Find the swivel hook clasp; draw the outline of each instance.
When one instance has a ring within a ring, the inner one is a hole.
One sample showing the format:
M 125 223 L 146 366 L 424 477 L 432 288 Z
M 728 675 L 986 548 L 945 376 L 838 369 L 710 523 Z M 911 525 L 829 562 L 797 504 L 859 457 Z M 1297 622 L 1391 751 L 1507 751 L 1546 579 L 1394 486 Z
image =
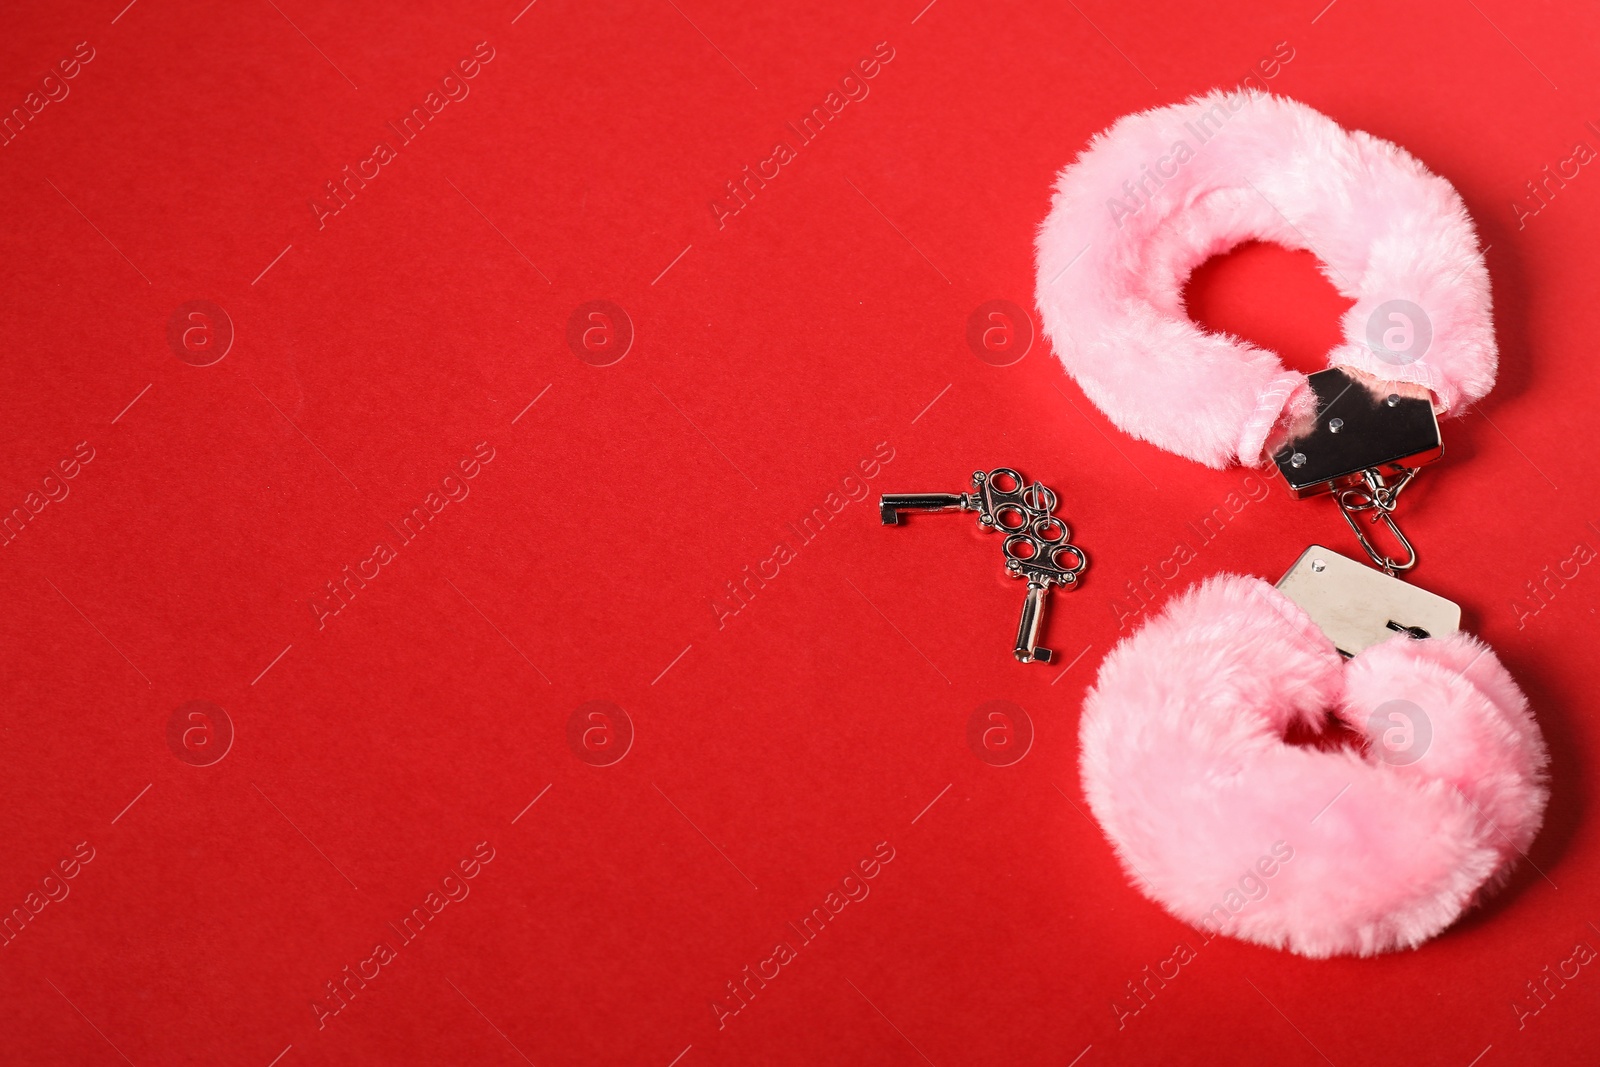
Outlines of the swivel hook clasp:
M 1391 576 L 1414 567 L 1417 562 L 1416 550 L 1398 526 L 1393 514 L 1400 494 L 1417 474 L 1417 467 L 1404 470 L 1393 483 L 1389 483 L 1378 469 L 1368 468 L 1362 472 L 1362 482 L 1336 491 L 1334 495 L 1341 512 L 1357 539 L 1372 561 Z M 1397 560 L 1379 549 L 1368 536 L 1357 516 L 1372 511 L 1371 524 L 1383 523 L 1404 551 L 1404 557 Z

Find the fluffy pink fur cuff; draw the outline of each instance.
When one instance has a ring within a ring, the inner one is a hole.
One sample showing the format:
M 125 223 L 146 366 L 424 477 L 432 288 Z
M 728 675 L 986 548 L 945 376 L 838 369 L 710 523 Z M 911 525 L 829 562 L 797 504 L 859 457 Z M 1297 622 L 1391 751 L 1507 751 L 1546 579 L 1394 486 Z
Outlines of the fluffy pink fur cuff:
M 1346 661 L 1299 607 L 1260 579 L 1222 574 L 1191 590 L 1112 652 L 1102 666 L 1081 718 L 1081 775 L 1090 805 L 1134 884 L 1177 917 L 1199 927 L 1313 957 L 1380 952 L 1417 945 L 1446 927 L 1481 895 L 1500 885 L 1541 824 L 1546 799 L 1546 749 L 1522 694 L 1490 649 L 1465 633 L 1421 641 L 1399 635 Z M 1288 730 L 1320 734 L 1330 712 L 1366 741 L 1364 751 L 1286 743 Z
M 1092 401 L 1126 432 L 1212 467 L 1258 463 L 1275 425 L 1311 413 L 1304 375 L 1286 369 L 1276 354 L 1230 336 L 1205 333 L 1188 318 L 1181 295 L 1190 273 L 1205 260 L 1252 238 L 1318 255 L 1328 280 L 1355 304 L 1343 316 L 1344 342 L 1329 353 L 1330 364 L 1353 367 L 1384 381 L 1409 383 L 1430 390 L 1442 415 L 1485 395 L 1494 382 L 1497 361 L 1488 280 L 1472 224 L 1455 189 L 1398 146 L 1359 131 L 1352 132 L 1299 102 L 1252 91 L 1221 92 L 1122 118 L 1092 143 L 1058 178 L 1052 207 L 1038 234 L 1036 300 L 1045 330 L 1062 362 Z

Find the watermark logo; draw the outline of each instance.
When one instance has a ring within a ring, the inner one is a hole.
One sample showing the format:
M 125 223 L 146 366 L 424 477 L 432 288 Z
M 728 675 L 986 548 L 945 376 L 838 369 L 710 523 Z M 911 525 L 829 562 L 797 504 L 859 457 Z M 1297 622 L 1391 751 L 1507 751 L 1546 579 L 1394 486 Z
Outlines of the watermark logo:
M 209 701 L 195 700 L 184 704 L 173 711 L 167 723 L 167 739 L 169 747 L 175 756 L 186 764 L 197 767 L 207 767 L 220 762 L 230 750 L 235 735 L 231 718 L 225 709 Z
M 50 103 L 61 103 L 70 95 L 71 89 L 67 82 L 78 76 L 83 66 L 95 60 L 97 53 L 88 41 L 81 41 L 75 45 L 71 54 L 60 59 L 53 68 L 47 68 L 45 72 L 23 97 L 19 103 L 0 115 L 0 146 L 8 145 L 33 123 Z
M 1195 561 L 1201 551 L 1221 535 L 1248 505 L 1264 501 L 1270 495 L 1271 487 L 1254 472 L 1244 476 L 1237 490 L 1228 492 L 1219 505 L 1197 520 L 1186 523 L 1184 536 L 1175 540 L 1171 554 L 1152 564 L 1144 565 L 1138 575 L 1125 581 L 1125 593 L 1110 597 L 1109 604 L 1117 620 L 1119 630 L 1127 630 L 1140 620 L 1141 614 L 1165 598 L 1168 583 L 1175 581 L 1181 569 Z
M 1374 709 L 1367 721 L 1368 734 L 1373 740 L 1373 752 L 1382 762 L 1394 766 L 1407 766 L 1420 760 L 1431 745 L 1432 732 L 1430 719 L 1418 705 L 1408 700 L 1397 699 L 1385 702 Z
M 1020 762 L 1031 748 L 1034 737 L 1034 728 L 1028 713 L 1020 706 L 1010 701 L 996 700 L 981 704 L 969 717 L 967 729 L 968 746 L 976 757 L 991 766 L 1006 767 Z
M 744 165 L 736 179 L 724 182 L 725 193 L 720 191 L 707 203 L 719 231 L 725 228 L 729 220 L 750 206 L 758 194 L 779 178 L 822 133 L 836 124 L 849 104 L 866 100 L 872 89 L 869 84 L 896 55 L 894 48 L 885 41 L 878 43 L 871 53 L 849 67 L 832 88 L 806 112 L 787 123 L 765 159 L 757 155 L 755 165 Z
M 1525 1029 L 1528 1021 L 1542 1013 L 1568 984 L 1579 977 L 1585 967 L 1598 957 L 1594 948 L 1588 941 L 1577 941 L 1571 954 L 1554 965 L 1545 964 L 1537 975 L 1525 982 L 1526 994 L 1511 1002 L 1511 1008 L 1518 1022 L 1518 1031 Z
M 485 840 L 476 844 L 471 853 L 445 872 L 409 912 L 387 923 L 388 931 L 374 945 L 371 956 L 359 959 L 353 967 L 347 963 L 309 1002 L 319 1031 L 351 1005 L 354 999 L 382 975 L 406 947 L 434 925 L 446 907 L 465 901 L 472 891 L 472 882 L 498 855 L 491 843 Z
M 1584 139 L 1573 143 L 1572 154 L 1553 165 L 1545 165 L 1536 178 L 1525 182 L 1526 196 L 1510 203 L 1520 231 L 1525 229 L 1527 220 L 1540 214 L 1566 188 L 1568 183 L 1579 177 L 1584 167 L 1598 157 L 1595 151 Z M 1588 125 L 1592 132 L 1596 128 L 1591 121 Z
M 1431 320 L 1425 311 L 1414 302 L 1402 298 L 1381 303 L 1369 316 L 1366 328 L 1367 345 L 1382 361 L 1397 366 L 1409 365 L 1427 354 L 1432 340 Z
M 0 948 L 8 947 L 52 903 L 62 902 L 70 895 L 71 889 L 69 883 L 97 856 L 94 847 L 87 841 L 82 841 L 75 846 L 72 854 L 61 859 L 34 884 L 20 902 L 11 907 L 9 911 L 0 911 Z
M 0 547 L 11 544 L 50 503 L 59 503 L 69 497 L 71 489 L 68 484 L 97 454 L 88 441 L 80 441 L 71 454 L 62 458 L 40 478 L 37 489 L 29 491 L 18 504 L 11 506 L 8 512 L 0 503 Z
M 628 754 L 634 739 L 634 728 L 630 717 L 626 711 L 614 703 L 603 700 L 591 700 L 579 706 L 567 720 L 567 739 L 569 747 L 580 760 L 594 767 L 606 767 L 618 763 Z
M 334 579 L 325 581 L 323 589 L 311 595 L 307 602 L 320 630 L 325 628 L 327 619 L 338 615 L 399 556 L 398 550 L 413 544 L 430 525 L 439 521 L 439 514 L 451 504 L 464 502 L 472 491 L 470 483 L 498 454 L 488 441 L 480 441 L 474 446 L 472 454 L 461 459 L 440 478 L 436 486 L 396 522 L 386 524 L 395 537 L 392 543 L 386 538 L 374 541 L 370 555 L 359 557 L 354 567 L 346 563 Z
M 862 902 L 871 894 L 871 883 L 896 856 L 896 849 L 887 841 L 879 841 L 870 854 L 857 862 L 808 912 L 788 921 L 781 940 L 776 941 L 770 954 L 751 965 L 746 965 L 708 1002 L 718 1030 L 725 1029 L 729 1020 L 751 1007 L 755 998 L 777 979 L 788 964 L 800 958 L 802 952 L 838 921 L 850 904 Z
M 783 569 L 793 562 L 803 548 L 818 537 L 851 503 L 865 501 L 870 497 L 869 484 L 897 454 L 888 441 L 882 441 L 829 491 L 824 498 L 796 522 L 786 522 L 783 539 L 775 539 L 770 555 L 757 560 L 754 567 L 746 563 L 736 577 L 724 581 L 722 591 L 707 599 L 719 630 L 751 603 L 757 594 L 780 575 Z
M 966 328 L 967 343 L 974 355 L 991 366 L 1004 367 L 1017 363 L 1027 355 L 1033 342 L 1035 333 L 1033 323 L 1027 312 L 1010 300 L 996 299 L 980 304 L 969 316 Z
M 575 356 L 591 366 L 604 367 L 617 363 L 628 354 L 634 339 L 634 327 L 625 309 L 610 301 L 596 300 L 579 305 L 569 317 L 566 334 L 568 346 Z
M 1509 604 L 1517 617 L 1517 629 L 1524 629 L 1530 620 L 1542 612 L 1569 583 L 1579 577 L 1582 569 L 1597 558 L 1596 550 L 1585 541 L 1579 541 L 1565 559 L 1543 566 L 1537 576 L 1524 582 L 1527 598 L 1512 599 Z
M 324 191 L 307 200 L 319 231 L 325 228 L 327 219 L 342 212 L 399 157 L 399 152 L 416 139 L 450 104 L 464 101 L 472 91 L 470 83 L 496 56 L 496 50 L 486 41 L 480 41 L 472 53 L 445 70 L 437 83 L 417 103 L 414 96 L 408 111 L 387 123 L 385 138 L 376 142 L 370 155 L 358 158 L 354 166 L 345 163 L 335 178 L 324 182 Z
M 1107 206 L 1111 220 L 1120 230 L 1128 218 L 1138 214 L 1155 201 L 1166 184 L 1176 179 L 1183 168 L 1194 159 L 1204 146 L 1217 136 L 1232 117 L 1251 102 L 1247 89 L 1263 94 L 1269 91 L 1266 84 L 1294 59 L 1296 52 L 1286 40 L 1277 43 L 1272 53 L 1259 59 L 1234 89 L 1209 98 L 1212 106 L 1184 122 L 1182 131 L 1173 142 L 1168 153 L 1142 165 L 1138 175 L 1123 181 L 1120 195 L 1108 198 Z
M 1270 892 L 1269 882 L 1295 857 L 1294 848 L 1280 839 L 1241 872 L 1240 878 L 1230 884 L 1197 925 L 1204 937 L 1200 942 L 1202 949 L 1226 930 L 1236 929 L 1233 919 L 1252 905 L 1266 898 Z M 1171 955 L 1153 967 L 1146 965 L 1139 976 L 1125 983 L 1125 993 L 1119 992 L 1111 1002 L 1111 1009 L 1121 1031 L 1129 1021 L 1151 1005 L 1157 994 L 1197 957 L 1199 951 L 1180 941 Z
M 169 346 L 178 358 L 191 366 L 204 367 L 217 363 L 229 353 L 234 339 L 234 326 L 228 313 L 215 303 L 205 300 L 195 300 L 179 305 L 167 322 L 167 338 Z

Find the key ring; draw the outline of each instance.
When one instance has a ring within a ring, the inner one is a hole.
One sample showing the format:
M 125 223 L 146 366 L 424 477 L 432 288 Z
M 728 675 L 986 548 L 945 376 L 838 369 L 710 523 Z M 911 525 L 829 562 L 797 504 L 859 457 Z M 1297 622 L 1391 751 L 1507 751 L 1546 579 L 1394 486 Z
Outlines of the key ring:
M 1007 533 L 1001 547 L 1008 575 L 1027 580 L 1028 586 L 1013 652 L 1019 662 L 1051 663 L 1055 652 L 1038 644 L 1038 635 L 1043 619 L 1045 598 L 1055 585 L 1074 590 L 1088 564 L 1087 554 L 1069 541 L 1070 531 L 1065 522 L 1053 514 L 1058 502 L 1055 492 L 1040 482 L 1028 483 L 1016 469 L 1001 467 L 987 472 L 975 471 L 970 478 L 975 492 L 956 494 L 884 494 L 880 499 L 880 516 L 885 525 L 899 525 L 901 511 L 933 511 L 968 510 L 977 512 L 980 527 Z
M 1546 747 L 1521 691 L 1490 648 L 1459 629 L 1460 607 L 1395 577 L 1415 566 L 1417 553 L 1393 518 L 1398 498 L 1422 466 L 1443 455 L 1437 421 L 1489 392 L 1497 366 L 1486 273 L 1471 222 L 1454 188 L 1397 146 L 1339 125 L 1296 101 L 1248 91 L 1216 93 L 1118 120 L 1062 172 L 1038 240 L 1037 305 L 1056 354 L 1093 403 L 1126 432 L 1211 467 L 1272 462 L 1295 497 L 1330 494 L 1377 570 L 1313 544 L 1275 586 L 1252 576 L 1220 574 L 1178 597 L 1109 653 L 1086 700 L 1080 724 L 1080 770 L 1088 803 L 1134 885 L 1174 915 L 1203 929 L 1314 957 L 1370 954 L 1420 945 L 1501 884 L 1537 834 L 1548 798 Z M 1182 286 L 1200 262 L 1253 238 L 1313 252 L 1337 289 L 1354 301 L 1327 370 L 1307 376 L 1286 369 L 1274 353 L 1202 330 L 1184 313 Z M 1291 745 L 1290 732 L 1323 733 L 1332 718 L 1361 739 L 1360 749 Z M 1383 524 L 1401 547 L 1394 555 L 1373 543 L 1373 524 Z

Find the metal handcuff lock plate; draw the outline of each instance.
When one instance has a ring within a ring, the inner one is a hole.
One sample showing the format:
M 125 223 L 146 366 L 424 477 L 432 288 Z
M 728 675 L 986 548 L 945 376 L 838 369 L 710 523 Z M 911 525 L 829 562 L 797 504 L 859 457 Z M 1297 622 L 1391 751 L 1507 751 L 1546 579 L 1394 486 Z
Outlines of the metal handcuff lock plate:
M 1392 519 L 1395 499 L 1421 466 L 1439 459 L 1444 451 L 1436 417 L 1429 399 L 1377 391 L 1347 371 L 1335 368 L 1308 376 L 1318 406 L 1313 424 L 1274 452 L 1273 461 L 1291 493 L 1299 499 L 1330 492 L 1377 570 L 1317 544 L 1308 548 L 1277 584 L 1279 590 L 1301 607 L 1347 657 L 1402 631 L 1417 637 L 1442 636 L 1460 629 L 1460 606 L 1394 576 L 1416 564 L 1416 552 Z M 1366 513 L 1373 512 L 1371 523 L 1384 522 L 1408 554 L 1404 560 L 1394 560 L 1377 550 L 1360 526 Z

